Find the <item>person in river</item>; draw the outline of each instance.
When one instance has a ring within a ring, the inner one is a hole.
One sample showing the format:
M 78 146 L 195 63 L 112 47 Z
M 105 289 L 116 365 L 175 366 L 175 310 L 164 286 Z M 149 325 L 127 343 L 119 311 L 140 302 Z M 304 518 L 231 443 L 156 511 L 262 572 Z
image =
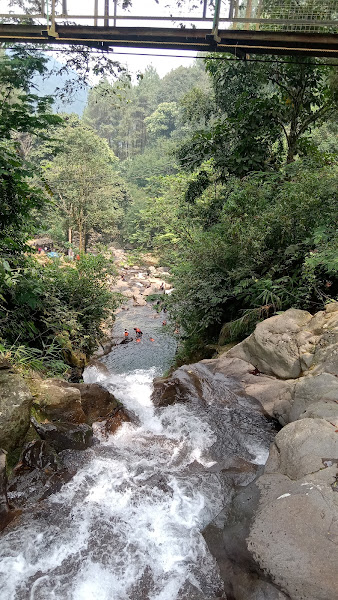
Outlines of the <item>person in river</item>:
M 129 333 L 126 328 L 124 332 L 124 336 L 125 338 L 129 337 Z
M 136 334 L 136 340 L 141 338 L 143 334 L 143 332 L 137 327 L 132 328 L 135 330 Z

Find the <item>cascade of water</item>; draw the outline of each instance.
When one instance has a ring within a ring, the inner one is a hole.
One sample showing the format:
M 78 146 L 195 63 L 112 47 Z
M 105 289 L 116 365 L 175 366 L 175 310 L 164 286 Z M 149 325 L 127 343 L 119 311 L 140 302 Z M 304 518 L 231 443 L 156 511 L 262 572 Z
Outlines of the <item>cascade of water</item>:
M 207 600 L 222 597 L 222 586 L 217 566 L 204 541 L 202 530 L 231 499 L 233 480 L 227 481 L 222 471 L 222 459 L 238 455 L 252 463 L 262 462 L 271 437 L 262 432 L 262 420 L 243 399 L 236 400 L 234 394 L 228 390 L 230 383 L 223 377 L 217 378 L 205 366 L 196 367 L 196 379 L 205 401 L 194 397 L 194 389 L 190 390 L 190 402 L 155 409 L 151 401 L 152 381 L 157 372 L 156 367 L 109 374 L 92 365 L 84 374 L 85 382 L 98 382 L 108 388 L 136 418 L 134 422 L 124 424 L 110 438 L 75 456 L 78 461 L 78 472 L 63 488 L 32 510 L 25 510 L 20 521 L 3 532 L 0 545 L 0 599 L 5 600 Z M 224 401 L 228 394 L 234 401 L 234 406 Z M 219 402 L 213 403 L 216 395 Z
M 185 407 L 170 406 L 155 417 L 150 398 L 153 370 L 132 372 L 125 377 L 118 375 L 105 382 L 139 418 L 140 424 L 125 424 L 107 441 L 87 452 L 88 461 L 62 490 L 45 501 L 38 514 L 26 515 L 25 522 L 3 534 L 0 551 L 0 596 L 2 600 L 46 600 L 50 598 L 58 600 L 116 600 L 148 598 L 152 600 L 174 600 L 187 582 L 203 591 L 204 597 L 214 596 L 220 584 L 214 561 L 208 552 L 200 530 L 222 509 L 221 484 L 218 475 L 206 472 L 187 472 L 189 466 L 206 452 L 214 440 L 213 431 Z M 96 378 L 92 368 L 87 380 Z

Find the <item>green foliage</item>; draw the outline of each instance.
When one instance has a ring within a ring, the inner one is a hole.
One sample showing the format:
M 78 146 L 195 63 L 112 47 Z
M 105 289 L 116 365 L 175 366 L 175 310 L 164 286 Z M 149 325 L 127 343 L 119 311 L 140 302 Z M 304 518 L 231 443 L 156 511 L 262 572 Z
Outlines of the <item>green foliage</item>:
M 41 264 L 33 257 L 20 257 L 10 266 L 4 263 L 0 264 L 1 315 L 0 324 L 0 342 L 6 347 L 12 347 L 16 357 L 18 348 L 29 347 L 29 356 L 36 355 L 37 360 L 43 360 L 50 355 L 51 347 L 55 350 L 53 357 L 62 360 L 64 350 L 79 351 L 89 355 L 96 346 L 103 334 L 101 326 L 118 304 L 119 299 L 109 291 L 109 282 L 115 273 L 113 264 L 102 256 L 82 255 L 81 260 L 68 264 L 56 260 Z
M 178 107 L 176 102 L 168 102 L 159 104 L 156 110 L 148 117 L 145 120 L 147 131 L 151 139 L 156 140 L 157 138 L 164 137 L 168 138 L 175 129 L 177 124 L 179 113 Z
M 331 81 L 330 70 L 317 61 L 317 66 L 309 66 L 310 59 L 304 58 L 300 64 L 295 64 L 291 57 L 279 62 L 263 61 L 259 63 L 247 61 L 229 62 L 215 59 L 217 55 L 211 55 L 206 60 L 206 68 L 211 76 L 214 90 L 214 103 L 213 110 L 205 109 L 205 115 L 209 120 L 206 127 L 197 131 L 178 149 L 178 157 L 183 167 L 192 170 L 198 168 L 205 160 L 212 158 L 222 179 L 226 179 L 229 173 L 241 176 L 259 170 L 266 170 L 278 167 L 283 161 L 292 162 L 297 154 L 304 152 L 305 147 L 302 141 L 314 123 L 320 124 L 333 113 L 337 105 L 337 92 Z M 186 110 L 185 116 L 190 117 Z
M 221 186 L 212 182 L 212 165 L 205 164 L 205 181 L 187 203 L 185 199 L 191 191 L 193 183 L 199 183 L 199 174 L 190 176 L 177 175 L 163 180 L 162 194 L 150 201 L 147 211 L 143 208 L 139 213 L 138 225 L 143 231 L 138 234 L 139 240 L 148 239 L 161 257 L 161 262 L 171 265 L 173 272 L 172 282 L 175 290 L 168 300 L 172 317 L 180 322 L 187 340 L 182 356 L 186 356 L 187 343 L 192 353 L 211 339 L 217 339 L 219 329 L 222 323 L 227 323 L 223 331 L 224 340 L 228 342 L 248 335 L 258 321 L 279 311 L 294 306 L 312 311 L 318 310 L 331 298 L 337 297 L 338 287 L 337 252 L 338 208 L 336 200 L 337 166 L 332 163 L 316 163 L 304 159 L 288 166 L 285 172 L 273 173 L 260 172 L 242 179 L 233 177 Z
M 62 133 L 62 142 L 57 155 L 53 158 L 42 161 L 44 176 L 54 194 L 54 213 L 52 219 L 63 222 L 64 240 L 72 241 L 73 230 L 78 234 L 80 251 L 86 250 L 91 235 L 95 232 L 104 241 L 117 235 L 117 226 L 121 222 L 125 207 L 128 200 L 128 195 L 123 181 L 116 171 L 117 160 L 106 141 L 101 139 L 91 128 L 82 124 L 77 117 L 66 118 Z M 55 133 L 60 137 L 60 131 Z M 40 154 L 44 150 L 40 148 Z

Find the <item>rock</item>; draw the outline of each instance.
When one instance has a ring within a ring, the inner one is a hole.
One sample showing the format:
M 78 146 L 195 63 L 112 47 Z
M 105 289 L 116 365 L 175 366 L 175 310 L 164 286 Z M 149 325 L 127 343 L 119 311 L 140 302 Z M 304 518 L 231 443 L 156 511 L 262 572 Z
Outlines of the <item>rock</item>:
M 191 387 L 191 383 L 190 376 L 193 372 L 188 373 L 183 367 L 174 372 L 172 376 L 168 378 L 158 377 L 154 379 L 153 384 L 152 401 L 156 407 L 161 407 L 170 405 L 176 402 L 186 402 L 188 399 L 189 390 Z
M 29 427 L 30 421 L 30 410 L 32 402 L 32 395 L 24 380 L 20 375 L 13 373 L 6 369 L 0 370 L 0 448 L 8 451 L 18 447 L 22 444 Z
M 134 306 L 146 306 L 147 304 L 146 300 L 141 296 L 140 296 L 138 292 L 138 294 L 133 293 L 133 297 L 132 295 Z
M 225 510 L 203 531 L 203 535 L 211 552 L 216 559 L 224 584 L 225 590 L 229 598 L 239 600 L 283 600 L 289 598 L 270 582 L 266 581 L 266 577 L 261 572 L 259 567 L 247 547 L 247 538 L 254 513 L 259 503 L 260 493 L 255 481 L 240 491 L 233 500 L 230 512 Z
M 88 425 L 83 423 L 76 425 L 69 423 L 53 422 L 55 423 L 38 423 L 34 416 L 32 419 L 32 424 L 41 438 L 49 443 L 56 452 L 60 452 L 65 449 L 84 450 L 92 445 L 93 437 L 93 433 L 92 428 Z
M 32 469 L 21 469 L 15 472 L 8 485 L 8 497 L 11 505 L 18 509 L 30 507 L 34 510 L 37 506 L 37 503 L 45 499 L 49 496 L 59 491 L 63 485 L 71 479 L 75 474 L 75 470 L 68 470 L 60 465 L 56 470 L 48 466 L 42 469 L 38 468 Z
M 338 375 L 338 312 L 331 313 L 334 317 L 326 322 L 324 328 L 326 325 L 329 329 L 324 332 L 319 341 L 314 352 L 313 367 L 312 373 L 317 374 L 325 372 L 332 374 L 337 377 Z
M 82 409 L 86 418 L 86 423 L 90 425 L 101 417 L 105 417 L 115 410 L 119 405 L 119 404 L 115 397 L 107 390 L 98 384 L 94 383 L 81 383 L 72 385 L 80 392 Z
M 293 421 L 299 418 L 302 413 L 314 403 L 320 401 L 327 401 L 338 402 L 338 378 L 331 374 L 327 373 L 323 373 L 319 375 L 303 377 L 296 382 L 293 402 L 290 412 L 290 420 Z
M 2 355 L 0 355 L 0 370 L 10 369 L 11 367 L 11 365 L 9 361 Z
M 121 408 L 118 408 L 114 414 L 110 415 L 107 419 L 103 419 L 97 422 L 93 423 L 93 432 L 97 438 L 103 440 L 108 439 L 109 435 L 114 434 L 121 425 L 126 422 L 130 422 L 131 420 L 127 413 Z
M 338 429 L 338 406 L 337 402 L 329 402 L 322 401 L 310 405 L 305 412 L 300 415 L 300 419 L 309 418 L 315 418 L 324 419 L 333 425 Z
M 283 379 L 291 379 L 299 377 L 302 371 L 300 359 L 300 345 L 305 346 L 304 353 L 308 350 L 308 346 L 313 347 L 309 340 L 313 337 L 311 333 L 304 334 L 301 328 L 308 324 L 312 317 L 309 312 L 289 308 L 285 313 L 270 318 L 258 324 L 253 334 L 229 351 L 225 356 L 239 358 L 252 364 L 262 372 L 268 375 L 273 375 Z
M 16 466 L 15 470 L 18 471 L 18 469 L 27 467 L 32 469 L 37 468 L 42 469 L 49 467 L 55 471 L 57 468 L 57 459 L 55 453 L 49 445 L 44 440 L 35 440 L 28 443 L 23 449 L 19 464 Z
M 7 487 L 6 464 L 6 453 L 2 450 L 0 450 L 0 531 L 2 531 L 11 520 L 16 515 L 10 510 L 7 497 Z
M 55 379 L 40 381 L 35 380 L 32 385 L 34 397 L 33 407 L 50 420 L 61 421 L 66 421 L 72 423 L 86 423 L 86 417 L 82 407 L 80 391 L 75 387 L 63 381 Z
M 338 495 L 333 492 L 331 485 L 338 467 L 331 467 L 296 481 L 291 481 L 288 477 L 278 474 L 268 474 L 258 478 L 257 485 L 261 492 L 258 509 L 254 517 L 247 540 L 247 547 L 262 574 L 268 577 L 272 582 L 286 593 L 291 600 L 336 600 L 338 596 L 338 574 L 337 570 L 338 552 Z
M 221 373 L 228 377 L 234 378 L 238 385 L 236 393 L 240 395 L 250 396 L 258 400 L 267 414 L 272 417 L 277 419 L 283 425 L 289 422 L 290 418 L 289 414 L 293 403 L 294 393 L 296 382 L 293 380 L 279 380 L 274 377 L 265 375 L 261 373 L 251 364 L 239 358 L 231 358 L 226 354 L 222 354 L 219 358 L 201 362 L 208 364 L 211 369 L 216 373 Z
M 294 480 L 299 479 L 309 474 L 314 473 L 323 469 L 323 460 L 328 459 L 338 461 L 338 433 L 335 432 L 335 427 L 326 421 L 321 419 L 310 419 L 306 418 L 286 425 L 277 435 L 274 442 L 276 452 L 272 449 L 266 465 L 266 471 L 270 473 L 278 472 L 283 474 Z M 270 458 L 272 453 L 273 459 Z

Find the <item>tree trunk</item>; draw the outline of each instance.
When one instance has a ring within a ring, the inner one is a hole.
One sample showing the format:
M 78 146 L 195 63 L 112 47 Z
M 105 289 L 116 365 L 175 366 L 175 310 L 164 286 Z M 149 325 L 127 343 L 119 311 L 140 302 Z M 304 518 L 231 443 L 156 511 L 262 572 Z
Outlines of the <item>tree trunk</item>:
M 72 241 L 72 227 L 68 227 L 68 241 L 71 245 Z
M 252 10 L 252 0 L 247 0 L 247 4 L 246 8 L 245 17 L 246 19 L 250 19 L 251 18 Z M 248 30 L 250 25 L 249 23 L 245 23 L 245 25 L 244 29 Z
M 287 157 L 287 164 L 288 164 L 294 161 L 294 157 L 297 153 L 297 149 L 299 134 L 297 130 L 298 128 L 298 117 L 297 119 L 298 110 L 295 110 L 292 116 L 290 124 L 290 131 L 287 137 L 288 150 Z
M 81 253 L 83 250 L 83 232 L 82 225 L 79 225 L 79 252 Z
M 86 254 L 88 245 L 89 239 L 89 233 L 86 231 L 84 231 L 84 251 Z

